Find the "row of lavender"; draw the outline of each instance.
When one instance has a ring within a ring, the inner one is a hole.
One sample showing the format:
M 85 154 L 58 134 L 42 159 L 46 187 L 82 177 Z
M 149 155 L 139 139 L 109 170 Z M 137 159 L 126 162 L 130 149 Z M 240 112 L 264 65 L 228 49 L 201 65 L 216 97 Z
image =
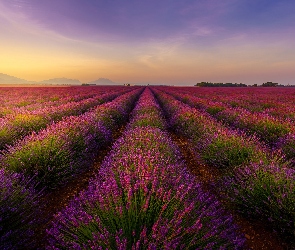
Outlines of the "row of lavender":
M 87 88 L 79 86 L 73 86 L 69 87 L 0 87 L 0 101 L 1 99 L 0 107 L 7 107 L 11 108 L 18 107 L 26 107 L 35 104 L 40 104 L 48 102 L 71 101 L 75 99 L 79 100 L 80 97 L 87 98 L 96 95 L 105 93 L 114 89 L 118 89 L 123 87 L 121 86 L 104 86 L 94 87 L 92 86 Z
M 191 107 L 183 103 L 171 96 L 157 89 L 154 89 L 157 97 L 164 109 L 172 127 L 179 133 L 190 139 L 196 154 L 201 159 L 207 164 L 223 170 L 224 175 L 220 180 L 216 181 L 216 187 L 220 189 L 220 193 L 224 194 L 226 199 L 230 200 L 236 209 L 248 217 L 268 220 L 273 226 L 277 230 L 287 236 L 293 237 L 295 232 L 295 171 L 282 159 L 281 155 L 270 151 L 266 148 L 254 137 L 250 137 L 240 132 L 228 128 L 224 126 L 205 113 Z
M 159 107 L 148 87 L 139 100 L 132 114 L 132 119 L 122 137 L 116 142 L 95 178 L 92 179 L 87 190 L 79 194 L 66 208 L 56 215 L 52 226 L 48 231 L 50 241 L 47 249 L 241 249 L 244 241 L 236 231 L 236 227 L 232 222 L 232 218 L 226 214 L 214 197 L 204 192 L 201 187 L 185 167 L 181 160 L 179 152 L 165 131 L 166 124 Z
M 72 91 L 69 92 L 73 95 L 63 95 L 66 93 L 61 92 L 61 93 L 56 90 L 52 92 L 46 93 L 45 92 L 42 96 L 39 92 L 39 96 L 35 96 L 37 91 L 33 89 L 32 91 L 35 95 L 32 98 L 36 98 L 32 100 L 26 98 L 31 98 L 26 95 L 25 96 L 21 95 L 21 92 L 16 95 L 14 95 L 12 100 L 8 100 L 12 98 L 12 96 L 6 95 L 5 97 L 1 96 L 3 100 L 8 99 L 6 102 L 2 103 L 0 114 L 2 118 L 9 114 L 18 113 L 35 110 L 46 107 L 51 106 L 56 106 L 61 105 L 68 102 L 78 101 L 89 98 L 93 97 L 96 95 L 107 93 L 106 92 L 98 91 L 85 93 L 81 93 Z M 53 96 L 52 96 L 54 92 L 58 94 Z M 51 93 L 51 97 L 47 96 Z
M 123 87 L 101 87 L 97 88 L 93 87 L 86 88 L 82 87 L 54 87 L 50 88 L 46 87 L 0 87 L 0 117 L 3 117 L 7 114 L 11 114 L 15 112 L 19 112 L 27 110 L 34 110 L 42 108 L 48 106 L 55 106 L 66 103 L 66 102 L 79 101 L 83 99 L 90 98 L 96 95 L 104 94 L 110 91 L 115 91 L 115 90 Z
M 113 92 L 104 94 L 96 95 L 90 98 L 82 99 L 78 101 L 63 103 L 57 106 L 47 106 L 43 108 L 31 111 L 25 110 L 19 110 L 19 112 L 15 112 L 12 114 L 7 115 L 3 118 L 0 119 L 0 150 L 2 150 L 6 147 L 15 143 L 16 141 L 33 132 L 37 132 L 42 129 L 54 122 L 58 122 L 68 116 L 76 116 L 84 113 L 90 109 L 95 107 L 105 102 L 111 101 L 116 97 L 126 92 L 126 89 L 121 88 L 121 89 Z
M 97 91 L 99 93 L 90 93 L 86 94 L 86 93 L 81 94 L 73 93 L 72 97 L 68 96 L 64 97 L 52 97 L 52 99 L 48 101 L 39 102 L 25 105 L 23 106 L 9 107 L 2 107 L 0 111 L 1 120 L 11 116 L 15 116 L 19 114 L 27 114 L 33 111 L 36 112 L 40 111 L 39 112 L 43 109 L 44 109 L 52 107 L 56 107 L 64 105 L 68 103 L 77 102 L 95 97 L 96 96 L 101 96 L 107 93 L 114 92 L 116 91 L 115 90 L 111 91 L 108 91 L 100 93 Z M 19 101 L 24 102 L 26 97 L 20 96 L 18 98 Z
M 295 135 L 294 122 L 283 118 L 274 117 L 267 113 L 263 112 L 251 112 L 243 108 L 233 108 L 222 102 L 213 102 L 209 99 L 207 99 L 196 97 L 190 94 L 183 94 L 171 89 L 169 92 L 175 97 L 191 106 L 199 109 L 204 112 L 207 112 L 219 121 L 220 121 L 225 125 L 234 129 L 238 129 L 245 132 L 250 136 L 256 136 L 272 150 L 281 150 L 285 158 L 295 165 Z
M 201 88 L 185 87 L 177 90 L 182 92 L 203 99 L 221 103 L 228 107 L 237 108 L 242 108 L 252 112 L 262 112 L 280 118 L 288 118 L 294 121 L 295 117 L 295 103 L 294 99 L 295 89 L 293 88 Z
M 24 245 L 32 232 L 32 229 L 37 223 L 35 218 L 42 217 L 40 199 L 43 194 L 49 190 L 60 186 L 70 179 L 76 174 L 86 169 L 94 160 L 99 150 L 104 144 L 112 139 L 112 134 L 128 116 L 130 110 L 142 91 L 142 87 L 136 89 L 120 96 L 111 102 L 101 105 L 94 109 L 80 116 L 70 116 L 57 123 L 51 125 L 38 133 L 34 133 L 26 137 L 15 145 L 9 148 L 2 156 L 0 160 L 1 165 L 0 177 L 1 181 L 0 186 L 0 237 L 2 249 L 13 249 Z

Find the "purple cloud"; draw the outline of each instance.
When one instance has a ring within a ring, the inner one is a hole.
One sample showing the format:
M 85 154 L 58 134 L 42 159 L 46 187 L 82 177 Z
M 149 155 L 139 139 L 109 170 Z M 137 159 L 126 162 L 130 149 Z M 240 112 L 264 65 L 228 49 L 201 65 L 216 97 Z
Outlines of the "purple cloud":
M 154 0 L 146 1 L 127 0 L 129 1 L 113 0 L 106 1 L 98 0 L 90 0 L 86 1 L 78 0 L 45 0 L 41 1 L 37 0 L 3 0 L 3 3 L 13 11 L 18 11 L 27 16 L 46 29 L 52 30 L 66 36 L 78 39 L 108 41 L 142 41 L 167 38 L 190 33 L 194 36 L 200 36 L 198 30 L 202 27 L 215 31 L 215 39 L 222 38 L 242 30 L 247 31 L 263 29 L 266 32 L 273 32 L 274 29 L 279 29 L 294 26 L 295 20 L 293 13 L 295 5 L 293 1 L 284 0 L 280 1 L 270 0 L 255 1 L 253 0 L 224 0 L 226 1 L 206 0 L 190 0 L 176 1 L 166 0 L 158 1 Z

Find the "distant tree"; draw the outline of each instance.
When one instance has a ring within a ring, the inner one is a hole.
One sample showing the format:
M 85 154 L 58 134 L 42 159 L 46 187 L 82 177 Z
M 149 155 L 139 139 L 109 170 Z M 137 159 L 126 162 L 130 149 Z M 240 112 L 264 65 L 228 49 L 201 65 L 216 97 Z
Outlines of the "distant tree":
M 236 84 L 230 83 L 220 83 L 204 82 L 200 82 L 193 86 L 204 87 L 247 87 L 247 85 L 242 83 L 239 84 L 235 83 Z
M 268 82 L 264 83 L 263 82 L 262 87 L 277 87 L 278 85 L 278 83 Z

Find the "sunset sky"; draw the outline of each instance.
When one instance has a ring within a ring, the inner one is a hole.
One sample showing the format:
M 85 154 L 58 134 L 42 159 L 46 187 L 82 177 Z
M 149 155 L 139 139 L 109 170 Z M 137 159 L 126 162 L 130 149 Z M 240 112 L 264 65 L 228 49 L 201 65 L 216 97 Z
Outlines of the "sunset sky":
M 52 78 L 63 77 L 77 79 L 83 82 L 93 81 L 101 77 L 110 79 L 115 82 L 149 83 L 191 85 L 201 81 L 259 84 L 268 81 L 278 82 L 282 84 L 295 84 L 295 0 L 138 0 L 0 0 L 0 73 L 6 74 L 34 81 L 39 81 Z

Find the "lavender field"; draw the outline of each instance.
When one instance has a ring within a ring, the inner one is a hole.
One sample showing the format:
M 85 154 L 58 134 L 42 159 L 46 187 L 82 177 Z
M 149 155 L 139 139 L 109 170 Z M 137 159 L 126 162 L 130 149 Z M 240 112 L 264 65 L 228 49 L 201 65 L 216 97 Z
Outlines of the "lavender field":
M 141 86 L 124 87 L 119 86 L 97 87 L 88 87 L 32 88 L 0 88 L 0 249 L 216 249 L 295 249 L 295 88 L 216 88 Z

